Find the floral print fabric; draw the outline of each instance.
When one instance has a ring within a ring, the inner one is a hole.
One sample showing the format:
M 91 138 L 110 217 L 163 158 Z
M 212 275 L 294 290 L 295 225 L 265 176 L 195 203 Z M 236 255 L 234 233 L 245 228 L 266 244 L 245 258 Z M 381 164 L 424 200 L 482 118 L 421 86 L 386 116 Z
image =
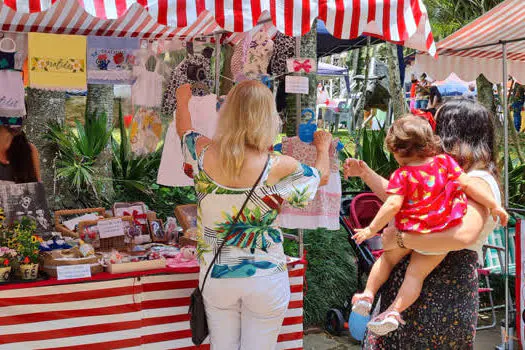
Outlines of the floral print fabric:
M 418 350 L 422 349 L 461 350 L 473 349 L 477 321 L 478 307 L 478 279 L 476 271 L 477 253 L 469 250 L 450 252 L 437 268 L 425 279 L 422 291 L 417 301 L 401 315 L 407 324 L 381 338 L 370 333 L 365 336 L 363 350 Z M 408 256 L 395 267 L 390 276 L 379 292 L 381 298 L 380 312 L 384 312 L 394 300 L 403 281 L 409 261 Z
M 220 185 L 207 175 L 202 165 L 205 150 L 198 156 L 196 150 L 196 142 L 200 134 L 190 130 L 183 138 L 182 147 L 185 161 L 184 172 L 194 179 L 198 200 L 198 214 L 197 218 L 198 236 L 197 253 L 203 270 L 207 268 L 222 242 L 226 241 L 210 274 L 212 278 L 240 278 L 271 275 L 286 271 L 286 258 L 282 247 L 283 236 L 276 220 L 282 204 L 285 202 L 296 207 L 304 207 L 315 197 L 321 177 L 316 169 L 302 164 L 292 173 L 271 187 L 266 182 L 269 173 L 279 156 L 271 155 L 260 182 L 236 224 L 232 223 L 252 188 L 231 188 Z
M 465 194 L 461 189 L 457 180 L 463 171 L 452 157 L 442 154 L 433 158 L 429 163 L 418 166 L 404 166 L 395 171 L 392 175 L 387 190 L 388 194 L 405 196 L 402 208 L 396 216 L 396 225 L 399 230 L 425 233 L 438 232 L 459 224 L 467 209 L 467 199 Z

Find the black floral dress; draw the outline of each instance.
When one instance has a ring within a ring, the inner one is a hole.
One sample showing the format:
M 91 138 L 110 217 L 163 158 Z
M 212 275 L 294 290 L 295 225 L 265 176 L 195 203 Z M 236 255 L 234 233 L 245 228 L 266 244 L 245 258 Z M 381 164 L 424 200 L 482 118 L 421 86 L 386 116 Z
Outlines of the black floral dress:
M 407 323 L 396 331 L 382 337 L 377 337 L 370 333 L 366 334 L 363 349 L 370 350 L 403 350 L 436 349 L 445 350 L 452 349 L 456 350 L 473 349 L 478 313 L 478 297 L 477 252 L 468 250 L 450 252 L 440 265 L 425 280 L 420 297 L 410 308 L 403 312 L 402 317 Z M 392 303 L 402 284 L 408 263 L 408 256 L 394 268 L 389 279 L 380 290 L 382 312 Z

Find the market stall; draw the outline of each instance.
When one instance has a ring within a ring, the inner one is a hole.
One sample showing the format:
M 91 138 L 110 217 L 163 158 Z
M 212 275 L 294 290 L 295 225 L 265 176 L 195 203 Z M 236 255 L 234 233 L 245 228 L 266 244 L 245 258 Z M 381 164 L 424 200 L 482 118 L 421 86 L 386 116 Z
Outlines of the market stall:
M 505 207 L 511 212 L 523 214 L 523 210 L 509 207 L 509 174 L 508 77 L 512 75 L 519 83 L 525 81 L 525 26 L 524 22 L 525 4 L 522 0 L 507 0 L 438 43 L 438 60 L 422 53 L 416 55 L 416 69 L 421 72 L 426 72 L 431 76 L 437 79 L 444 80 L 453 72 L 462 80 L 469 81 L 475 80 L 481 73 L 492 83 L 501 83 L 503 92 L 504 130 L 504 189 Z M 510 248 L 510 241 L 509 228 L 505 227 L 505 266 L 504 270 L 505 282 L 505 325 L 504 342 L 507 349 L 510 340 L 509 333 L 510 324 L 514 322 L 509 318 L 511 306 L 508 268 L 510 264 L 509 252 Z
M 286 58 L 299 58 L 299 41 L 287 37 L 307 34 L 315 18 L 323 19 L 328 31 L 336 37 L 348 39 L 367 34 L 434 54 L 435 48 L 423 2 L 413 0 L 358 2 L 341 6 L 323 1 L 252 1 L 249 5 L 219 1 L 149 1 L 4 0 L 0 5 L 0 25 L 7 38 L 14 33 L 30 33 L 26 39 L 28 62 L 28 85 L 33 88 L 58 90 L 83 89 L 89 82 L 131 84 L 135 113 L 130 129 L 131 149 L 137 156 L 153 152 L 160 141 L 162 127 L 159 114 L 171 117 L 176 106 L 173 94 L 177 86 L 189 82 L 195 85 L 209 110 L 216 110 L 220 79 L 238 80 L 234 74 L 227 79 L 220 71 L 221 45 L 233 45 L 241 57 L 257 53 L 247 51 L 260 37 L 278 47 L 282 41 L 293 45 L 288 57 L 279 57 L 281 51 L 264 52 L 265 60 L 276 53 L 279 65 L 269 74 L 258 66 L 253 71 L 239 70 L 241 77 L 273 82 L 280 76 L 300 73 L 286 68 Z M 51 217 L 40 199 L 37 206 L 22 210 L 6 208 L 7 220 L 2 233 L 12 250 L 1 251 L 6 270 L 0 270 L 7 283 L 0 285 L 0 348 L 73 348 L 100 347 L 192 348 L 187 309 L 190 294 L 197 285 L 198 267 L 195 255 L 196 205 L 175 208 L 176 219 L 159 220 L 153 208 L 146 208 L 143 203 L 115 203 L 112 209 L 96 208 L 57 211 L 50 229 Z M 303 284 L 306 264 L 300 239 L 300 258 L 290 258 L 289 270 L 292 297 L 279 339 L 278 349 L 302 349 Z M 156 54 L 176 48 L 184 50 L 184 59 L 162 79 L 163 63 Z M 188 178 L 171 178 L 172 173 L 183 176 L 182 163 L 177 172 L 169 154 L 162 157 L 171 169 L 168 178 L 162 178 L 162 161 L 158 182 L 166 186 L 187 186 Z M 23 185 L 16 193 L 18 204 L 42 194 L 42 189 Z M 289 229 L 312 229 L 322 226 L 310 219 L 308 227 L 296 227 L 298 213 L 288 207 Z M 13 222 L 32 215 L 43 230 L 38 230 L 30 224 L 10 226 Z M 331 223 L 338 224 L 339 202 L 335 201 Z M 178 144 L 170 135 L 173 122 L 167 132 L 165 143 Z M 290 139 L 285 142 L 288 150 L 303 139 Z M 339 170 L 334 159 L 334 185 L 339 176 Z M 329 189 L 334 193 L 340 191 L 340 184 Z M 49 278 L 38 275 L 38 266 Z M 214 75 L 210 68 L 215 57 Z M 43 235 L 54 230 L 60 234 Z

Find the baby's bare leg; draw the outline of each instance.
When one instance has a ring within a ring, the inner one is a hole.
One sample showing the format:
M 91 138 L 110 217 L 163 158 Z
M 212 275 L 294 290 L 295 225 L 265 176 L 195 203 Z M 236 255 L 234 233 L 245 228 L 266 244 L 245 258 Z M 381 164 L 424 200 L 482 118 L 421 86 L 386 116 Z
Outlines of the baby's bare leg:
M 367 283 L 366 288 L 363 294 L 368 295 L 374 297 L 381 286 L 387 281 L 392 270 L 396 264 L 400 262 L 402 258 L 411 253 L 411 250 L 407 249 L 400 248 L 396 248 L 396 249 L 385 251 L 382 255 L 374 264 L 371 270 Z
M 419 298 L 424 280 L 441 262 L 445 258 L 446 254 L 438 255 L 424 255 L 416 252 L 412 252 L 409 265 L 407 269 L 403 283 L 390 309 L 401 313 L 414 303 Z

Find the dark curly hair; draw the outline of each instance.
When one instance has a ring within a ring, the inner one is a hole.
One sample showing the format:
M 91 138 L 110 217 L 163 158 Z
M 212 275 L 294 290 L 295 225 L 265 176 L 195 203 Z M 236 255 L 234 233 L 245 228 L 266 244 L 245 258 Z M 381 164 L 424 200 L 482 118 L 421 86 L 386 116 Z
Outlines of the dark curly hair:
M 436 134 L 441 138 L 444 152 L 452 156 L 465 171 L 476 170 L 486 170 L 491 173 L 498 182 L 500 180 L 496 157 L 495 144 L 495 139 L 493 119 L 490 112 L 484 107 L 478 103 L 472 100 L 463 98 L 457 98 L 447 102 L 440 107 L 436 114 Z
M 390 152 L 395 153 L 404 158 L 409 157 L 419 157 L 424 158 L 433 156 L 441 152 L 441 143 L 439 138 L 434 134 L 431 126 L 428 121 L 420 117 L 412 115 L 407 115 L 395 121 L 388 131 L 385 141 L 385 145 Z

